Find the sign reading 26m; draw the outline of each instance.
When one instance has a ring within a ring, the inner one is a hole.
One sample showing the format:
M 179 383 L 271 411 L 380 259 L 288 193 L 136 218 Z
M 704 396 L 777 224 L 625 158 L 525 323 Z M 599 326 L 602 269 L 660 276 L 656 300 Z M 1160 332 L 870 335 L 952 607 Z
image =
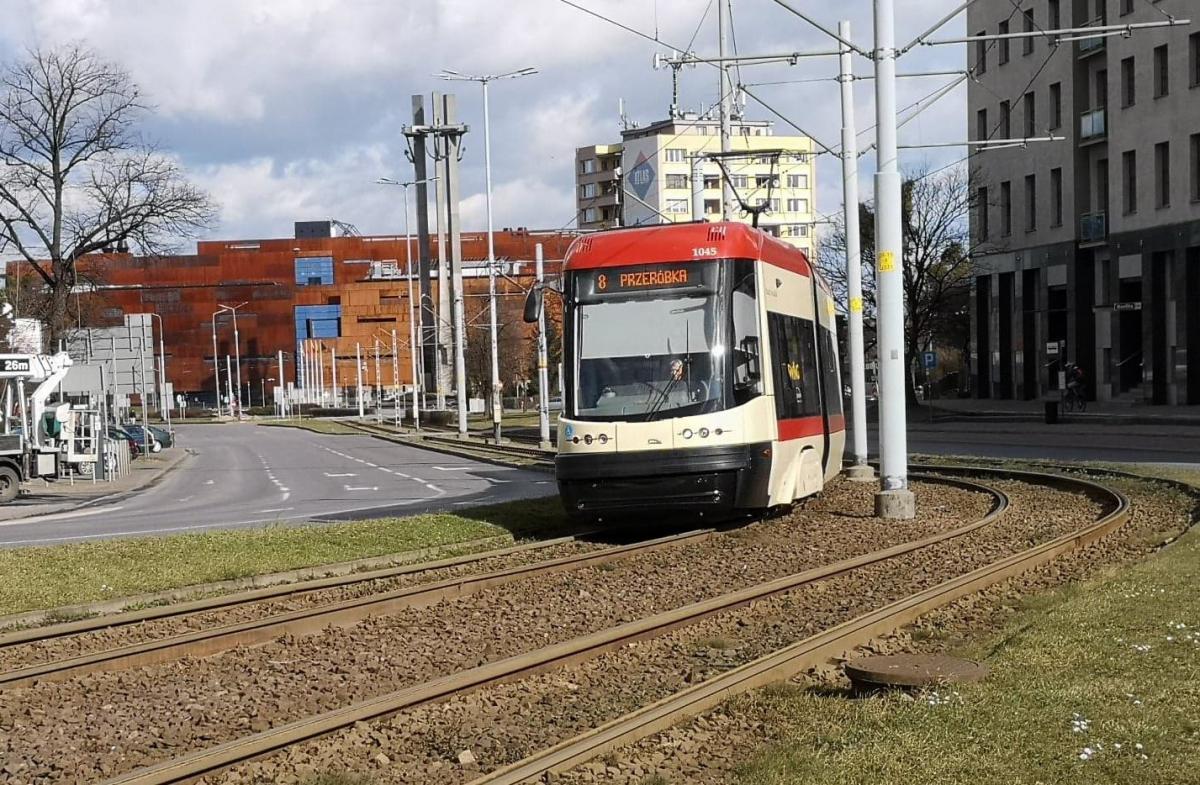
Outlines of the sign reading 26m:
M 0 373 L 8 374 L 27 373 L 31 370 L 31 361 L 29 357 L 10 357 L 6 358 L 0 358 Z

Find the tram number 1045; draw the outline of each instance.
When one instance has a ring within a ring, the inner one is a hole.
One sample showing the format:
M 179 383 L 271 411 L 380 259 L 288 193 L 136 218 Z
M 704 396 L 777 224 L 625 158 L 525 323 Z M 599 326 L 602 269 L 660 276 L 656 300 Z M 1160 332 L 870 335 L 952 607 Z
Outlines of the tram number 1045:
M 695 247 L 693 250 L 693 258 L 705 258 L 716 257 L 719 255 L 719 251 L 717 247 Z

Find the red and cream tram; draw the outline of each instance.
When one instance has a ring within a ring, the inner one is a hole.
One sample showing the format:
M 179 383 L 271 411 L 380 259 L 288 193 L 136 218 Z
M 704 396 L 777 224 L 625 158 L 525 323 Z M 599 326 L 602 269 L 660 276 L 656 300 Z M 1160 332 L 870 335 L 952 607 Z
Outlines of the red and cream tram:
M 664 225 L 611 231 L 583 237 L 573 243 L 563 264 L 565 406 L 558 427 L 557 481 L 564 504 L 573 515 L 602 519 L 617 513 L 667 513 L 673 511 L 724 515 L 784 505 L 818 492 L 840 470 L 845 436 L 833 301 L 827 287 L 801 251 L 747 225 L 729 222 Z

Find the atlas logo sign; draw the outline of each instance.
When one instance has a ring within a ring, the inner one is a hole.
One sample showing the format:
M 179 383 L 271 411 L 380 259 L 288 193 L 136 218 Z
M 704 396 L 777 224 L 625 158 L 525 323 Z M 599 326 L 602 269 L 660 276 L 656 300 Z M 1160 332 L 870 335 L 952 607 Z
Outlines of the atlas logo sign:
M 645 199 L 655 178 L 655 169 L 642 151 L 638 156 L 636 165 L 629 171 L 628 180 L 637 196 L 641 199 Z

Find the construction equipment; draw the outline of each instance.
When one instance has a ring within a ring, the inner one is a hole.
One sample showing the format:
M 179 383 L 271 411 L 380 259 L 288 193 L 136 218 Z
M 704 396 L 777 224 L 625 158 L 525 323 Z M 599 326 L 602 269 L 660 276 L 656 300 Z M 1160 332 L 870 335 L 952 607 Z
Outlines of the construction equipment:
M 12 502 L 19 495 L 20 483 L 37 477 L 56 478 L 59 472 L 59 462 L 65 454 L 62 421 L 70 419 L 70 406 L 46 407 L 51 395 L 66 376 L 73 360 L 64 352 L 52 355 L 36 354 L 0 354 L 0 381 L 3 385 L 3 431 L 0 435 L 0 503 Z M 72 428 L 68 426 L 66 437 L 69 441 Z

